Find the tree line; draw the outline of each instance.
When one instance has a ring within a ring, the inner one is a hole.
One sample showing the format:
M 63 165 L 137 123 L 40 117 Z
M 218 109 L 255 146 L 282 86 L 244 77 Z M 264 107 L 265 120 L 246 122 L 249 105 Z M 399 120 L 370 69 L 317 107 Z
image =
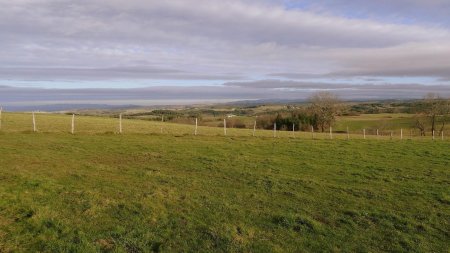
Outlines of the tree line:
M 337 115 L 341 115 L 346 111 L 346 107 L 340 99 L 334 94 L 330 92 L 319 92 L 314 94 L 310 97 L 308 106 L 298 108 L 289 112 L 281 112 L 274 115 L 258 116 L 258 127 L 266 129 L 272 129 L 275 123 L 278 130 L 286 130 L 309 131 L 312 127 L 316 130 L 324 132 L 332 126 L 336 120 Z M 411 127 L 417 128 L 422 136 L 425 136 L 427 132 L 431 134 L 441 134 L 450 120 L 450 99 L 439 96 L 440 94 L 430 93 L 420 100 L 411 104 L 411 112 L 415 114 L 413 123 Z
M 425 136 L 428 129 L 430 134 L 441 134 L 444 130 L 445 126 L 450 120 L 450 100 L 442 97 L 435 93 L 430 93 L 425 96 L 423 100 L 417 103 L 414 109 L 416 114 L 414 123 L 416 128 L 419 129 L 421 136 Z
M 266 129 L 272 129 L 275 123 L 278 130 L 300 130 L 304 131 L 308 130 L 312 127 L 315 129 L 323 132 L 330 127 L 334 123 L 342 108 L 342 102 L 336 95 L 330 92 L 319 92 L 312 95 L 309 99 L 309 106 L 299 108 L 287 113 L 279 113 L 275 116 L 263 116 L 258 118 L 258 127 Z

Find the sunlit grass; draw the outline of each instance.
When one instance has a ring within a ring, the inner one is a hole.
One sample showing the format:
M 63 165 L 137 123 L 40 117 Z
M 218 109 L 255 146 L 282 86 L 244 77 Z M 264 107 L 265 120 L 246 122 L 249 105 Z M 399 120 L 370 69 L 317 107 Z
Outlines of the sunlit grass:
M 123 128 L 143 132 L 119 134 L 103 133 L 116 131 L 117 119 L 82 118 L 86 123 L 85 133 L 69 134 L 66 116 L 48 116 L 54 120 L 45 123 L 39 114 L 40 130 L 54 126 L 52 133 L 31 133 L 26 125 L 22 130 L 27 132 L 0 132 L 0 251 L 9 252 L 206 252 L 393 252 L 448 252 L 450 218 L 448 210 L 450 200 L 449 143 L 440 141 L 338 140 L 315 140 L 295 138 L 254 138 L 246 134 L 224 137 L 194 135 L 146 133 L 160 126 L 171 126 L 154 122 L 126 121 Z M 189 133 L 188 126 L 173 126 L 180 130 Z M 16 123 L 29 121 L 27 117 L 17 117 Z
M 323 133 L 315 129 L 314 132 L 308 131 L 304 132 L 296 131 L 277 131 L 256 129 L 255 134 L 252 129 L 244 129 L 226 128 L 226 136 L 243 137 L 249 136 L 262 137 L 293 138 L 308 139 L 364 139 L 364 128 L 366 132 L 365 139 L 387 139 L 400 140 L 402 131 L 404 140 L 410 139 L 421 140 L 431 140 L 432 136 L 418 136 L 418 132 L 410 128 L 405 128 L 401 130 L 398 126 L 390 128 L 377 125 L 376 121 L 368 121 L 362 116 L 362 120 L 350 120 L 346 118 L 339 119 L 336 124 L 332 129 L 333 132 L 331 136 L 328 129 Z M 180 124 L 146 120 L 128 119 L 124 117 L 122 124 L 123 134 L 166 134 L 179 136 L 188 135 L 194 135 L 195 131 L 195 120 L 190 124 Z M 113 133 L 119 133 L 119 119 L 111 117 L 75 116 L 75 134 L 90 134 Z M 71 129 L 72 116 L 61 114 L 35 113 L 37 132 L 46 133 L 69 133 Z M 28 132 L 33 131 L 32 117 L 32 113 L 3 113 L 1 131 L 9 133 L 16 132 Z M 224 136 L 225 134 L 223 127 L 214 127 L 198 126 L 197 134 L 201 136 Z M 443 138 L 436 132 L 435 140 L 440 140 Z M 376 129 L 379 129 L 379 136 L 376 135 Z M 348 135 L 346 126 L 350 126 Z M 402 119 L 402 116 L 395 117 Z M 445 135 L 443 139 L 448 139 Z M 376 118 L 372 116 L 368 118 Z

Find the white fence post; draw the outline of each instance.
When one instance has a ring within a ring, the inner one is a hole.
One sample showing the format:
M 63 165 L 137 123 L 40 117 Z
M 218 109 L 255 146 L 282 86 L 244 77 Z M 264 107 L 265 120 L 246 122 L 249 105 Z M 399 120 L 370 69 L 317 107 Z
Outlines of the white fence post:
M 254 122 L 253 132 L 253 136 L 255 136 L 256 128 L 256 119 Z
M 122 113 L 120 113 L 119 116 L 119 133 L 122 134 Z
M 433 129 L 432 134 L 432 139 L 435 140 L 435 131 Z
M 332 131 L 332 127 L 330 125 L 330 139 L 333 139 Z
M 403 140 L 403 129 L 401 129 L 401 131 L 400 135 L 401 135 L 400 139 Z
M 36 132 L 37 131 L 36 126 L 35 116 L 35 112 L 32 112 L 32 118 L 33 128 L 33 132 Z
M 277 130 L 276 127 L 276 123 L 274 123 L 274 128 L 273 137 L 276 138 L 276 134 Z
M 363 138 L 366 139 L 366 129 L 363 129 Z
M 195 130 L 194 135 L 196 136 L 197 135 L 198 127 L 198 118 L 196 118 L 195 121 Z
M 75 126 L 75 114 L 72 115 L 71 128 L 71 134 L 74 134 Z
M 227 128 L 226 123 L 226 119 L 224 119 L 224 134 L 226 137 L 227 133 Z

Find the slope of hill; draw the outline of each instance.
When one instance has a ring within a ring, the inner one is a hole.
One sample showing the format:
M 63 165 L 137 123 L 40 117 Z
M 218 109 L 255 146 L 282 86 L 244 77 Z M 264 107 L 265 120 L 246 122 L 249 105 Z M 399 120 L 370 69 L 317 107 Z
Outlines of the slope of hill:
M 366 129 L 366 139 L 391 139 L 392 132 L 392 139 L 400 139 L 403 132 L 403 139 L 426 140 L 431 140 L 432 138 L 428 132 L 428 136 L 420 136 L 418 131 L 410 127 L 412 118 L 410 116 L 401 114 L 380 114 L 376 115 L 369 115 L 340 117 L 333 128 L 333 139 L 347 139 L 348 136 L 352 139 L 364 139 L 363 129 Z M 185 124 L 171 123 L 151 120 L 129 119 L 124 115 L 122 122 L 123 134 L 165 134 L 181 136 L 186 135 L 194 135 L 195 131 L 195 119 L 189 119 Z M 96 134 L 109 133 L 111 134 L 120 132 L 118 114 L 109 117 L 87 116 L 75 116 L 74 127 L 76 134 Z M 63 114 L 41 113 L 36 113 L 35 118 L 36 128 L 37 132 L 46 133 L 69 133 L 71 130 L 72 116 Z M 32 113 L 7 113 L 3 112 L 1 123 L 1 131 L 8 133 L 17 133 L 32 132 L 33 128 Z M 323 139 L 330 139 L 328 128 L 325 133 L 321 133 L 316 130 L 312 134 L 311 131 L 293 132 L 289 130 L 283 131 L 277 131 L 276 136 L 282 138 Z M 227 128 L 226 132 L 228 136 L 241 137 L 253 136 L 253 126 L 254 118 L 249 118 L 247 124 L 253 124 L 250 128 L 245 129 Z M 224 131 L 223 127 L 203 126 L 198 125 L 197 135 L 208 136 L 224 136 Z M 275 133 L 271 130 L 256 129 L 255 134 L 256 137 L 273 137 Z M 450 124 L 444 129 L 445 134 L 450 134 L 449 129 Z M 436 133 L 436 139 L 441 139 L 440 133 Z M 376 129 L 379 129 L 379 136 L 376 136 Z M 345 133 L 349 126 L 349 136 Z M 220 120 L 221 126 L 223 126 L 223 120 Z M 444 137 L 445 141 L 450 139 L 445 136 Z
M 66 116 L 40 115 L 37 121 L 43 132 L 33 133 L 29 131 L 28 114 L 22 123 L 20 116 L 8 115 L 0 132 L 0 251 L 83 252 L 107 251 L 124 252 L 242 252 L 345 251 L 447 252 L 448 248 L 450 222 L 450 174 L 449 141 L 377 140 L 314 140 L 295 138 L 252 138 L 247 130 L 233 130 L 228 137 L 219 136 L 221 129 L 201 128 L 205 132 L 210 129 L 210 136 L 192 136 L 192 126 L 140 121 L 124 121 L 124 126 L 137 132 L 121 135 L 115 134 L 117 119 L 87 117 L 79 120 L 86 123 L 83 132 L 71 136 L 66 129 L 70 127 Z M 157 131 L 161 125 L 173 134 L 144 134 L 150 129 Z

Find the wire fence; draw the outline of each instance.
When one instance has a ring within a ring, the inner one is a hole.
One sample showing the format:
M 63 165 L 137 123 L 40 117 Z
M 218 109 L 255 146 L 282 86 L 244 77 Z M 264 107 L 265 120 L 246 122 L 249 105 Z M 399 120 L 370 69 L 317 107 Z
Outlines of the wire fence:
M 331 127 L 323 132 L 311 127 L 309 131 L 300 131 L 293 126 L 292 129 L 279 130 L 275 123 L 272 130 L 262 129 L 258 129 L 255 121 L 252 128 L 248 129 L 228 128 L 226 119 L 223 120 L 223 127 L 216 127 L 200 126 L 198 118 L 192 119 L 192 124 L 183 124 L 134 119 L 127 119 L 120 114 L 116 117 L 82 116 L 61 114 L 41 113 L 34 112 L 30 113 L 7 113 L 0 111 L 0 133 L 59 133 L 82 134 L 169 134 L 177 136 L 187 135 L 202 136 L 225 136 L 234 137 L 245 136 L 275 138 L 290 138 L 313 139 L 317 140 L 322 139 L 336 139 L 397 140 L 446 140 L 445 131 L 437 131 L 424 136 L 416 129 L 411 128 L 407 129 L 377 129 L 371 128 L 355 130 L 343 129 L 334 129 Z

